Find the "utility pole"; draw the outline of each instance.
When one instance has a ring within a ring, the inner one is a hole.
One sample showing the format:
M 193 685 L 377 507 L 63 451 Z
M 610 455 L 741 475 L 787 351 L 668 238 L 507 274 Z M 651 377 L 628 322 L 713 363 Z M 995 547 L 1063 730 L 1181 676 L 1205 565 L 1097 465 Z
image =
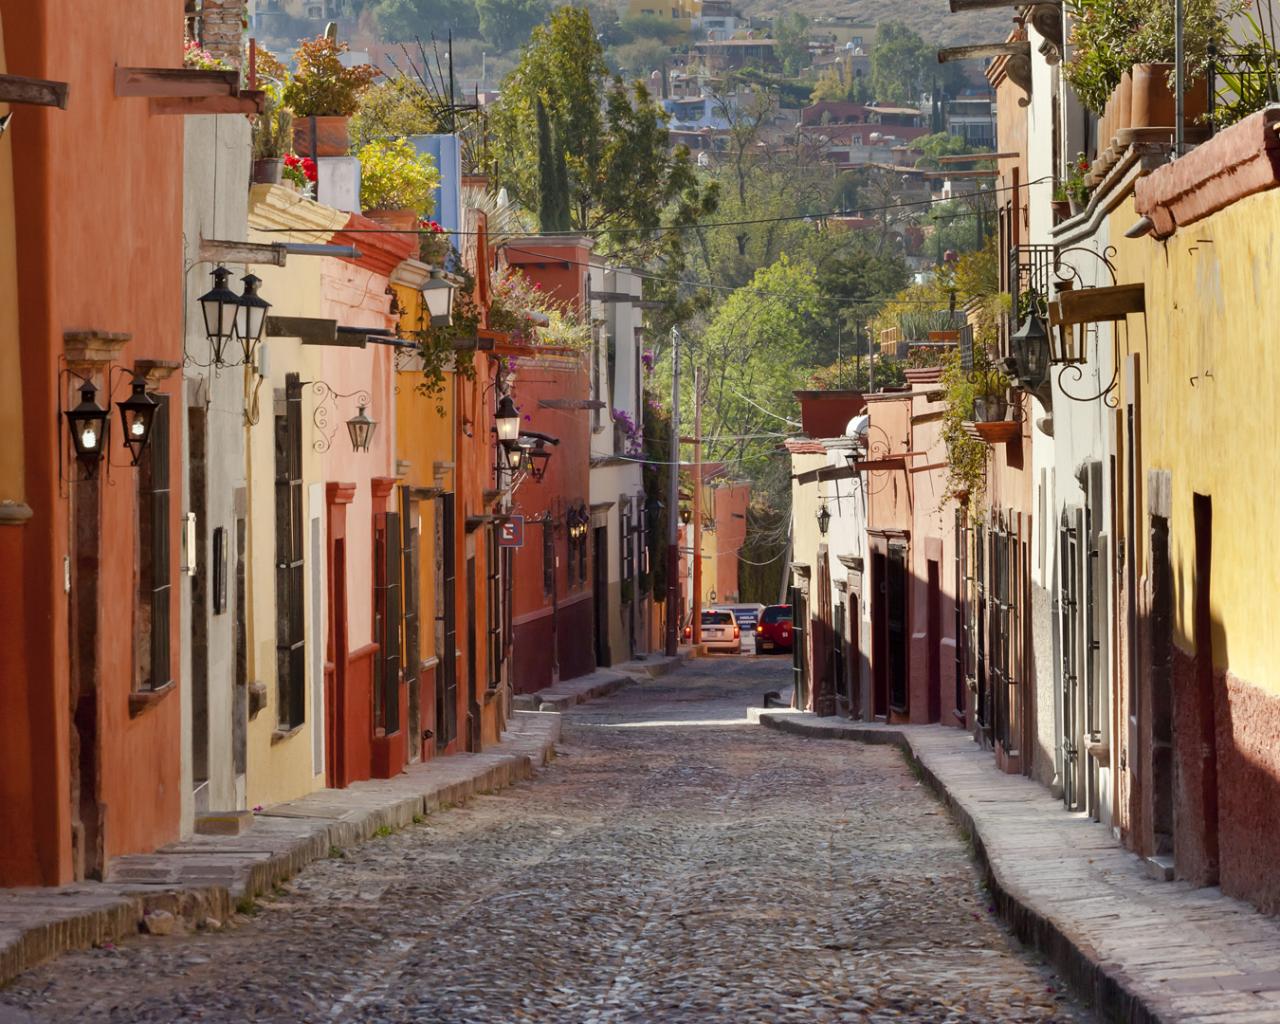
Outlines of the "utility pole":
M 701 420 L 702 394 L 699 367 L 694 367 L 694 391 L 695 395 L 694 416 L 694 464 L 692 532 L 693 538 L 693 590 L 691 606 L 691 642 L 696 646 L 701 643 L 702 577 L 702 465 Z
M 672 391 L 671 434 L 669 457 L 667 582 L 665 656 L 674 657 L 678 654 L 680 589 L 679 570 L 679 525 L 680 397 L 679 381 L 680 371 L 680 333 L 674 326 L 671 331 L 672 341 Z

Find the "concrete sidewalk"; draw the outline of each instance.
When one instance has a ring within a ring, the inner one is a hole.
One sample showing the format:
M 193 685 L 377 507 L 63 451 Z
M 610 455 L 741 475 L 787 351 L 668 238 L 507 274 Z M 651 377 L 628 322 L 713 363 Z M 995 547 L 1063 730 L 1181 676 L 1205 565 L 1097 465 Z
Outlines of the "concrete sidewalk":
M 664 676 L 672 672 L 692 656 L 692 648 L 682 648 L 676 656 L 652 655 L 644 659 L 621 663 L 589 674 L 558 682 L 552 686 L 532 693 L 517 694 L 514 699 L 514 708 L 533 711 L 562 711 L 586 701 L 609 695 L 636 681 Z
M 559 715 L 516 711 L 500 744 L 483 753 L 454 755 L 413 766 L 392 779 L 356 783 L 344 790 L 324 789 L 255 814 L 249 828 L 237 835 L 195 835 L 151 854 L 122 857 L 112 861 L 108 881 L 60 887 L 0 890 L 0 986 L 35 964 L 70 949 L 85 948 L 137 933 L 146 916 L 163 910 L 183 924 L 197 926 L 227 921 L 238 904 L 265 892 L 319 858 L 368 839 L 383 828 L 400 828 L 429 813 L 530 777 L 551 760 L 561 731 Z
M 1280 1021 L 1280 922 L 1217 890 L 1151 879 L 1141 860 L 1119 845 L 1106 828 L 1079 814 L 1069 814 L 1043 787 L 1023 777 L 997 772 L 989 752 L 980 751 L 965 732 L 936 726 L 885 726 L 817 716 L 798 711 L 751 709 L 749 716 L 768 728 L 809 737 L 892 744 L 902 747 L 972 840 L 998 910 L 1023 942 L 1040 950 L 1107 1018 L 1128 1022 L 1185 1022 L 1199 1024 L 1275 1024 Z

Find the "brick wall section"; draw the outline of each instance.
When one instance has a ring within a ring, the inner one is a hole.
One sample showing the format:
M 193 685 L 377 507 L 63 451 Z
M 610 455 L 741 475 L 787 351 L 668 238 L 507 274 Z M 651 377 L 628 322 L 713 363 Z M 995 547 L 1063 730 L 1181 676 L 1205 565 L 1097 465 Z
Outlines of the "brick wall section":
M 201 29 L 203 46 L 205 50 L 238 68 L 242 65 L 242 42 L 246 12 L 247 0 L 203 0 L 201 7 Z

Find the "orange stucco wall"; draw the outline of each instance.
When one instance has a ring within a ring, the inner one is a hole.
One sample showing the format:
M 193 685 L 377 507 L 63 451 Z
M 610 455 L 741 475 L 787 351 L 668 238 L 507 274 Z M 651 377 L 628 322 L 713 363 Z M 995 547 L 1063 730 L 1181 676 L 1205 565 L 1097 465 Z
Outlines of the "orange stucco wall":
M 58 397 L 70 394 L 58 377 L 64 331 L 92 329 L 133 334 L 118 361 L 128 367 L 137 359 L 182 360 L 182 120 L 151 114 L 148 100 L 114 98 L 114 66 L 179 67 L 182 59 L 181 7 L 165 0 L 138 0 L 123 19 L 115 7 L 67 0 L 0 0 L 9 73 L 69 82 L 68 109 L 24 108 L 9 131 L 13 138 L 24 382 L 26 497 L 35 515 L 24 531 L 21 563 L 6 562 L 0 592 L 22 587 L 23 615 L 0 617 L 0 650 L 5 650 L 0 705 L 0 835 L 0 884 L 64 882 L 70 879 L 68 598 L 62 587 L 68 550 L 68 486 L 59 479 L 75 472 L 58 466 L 65 439 L 58 416 Z M 98 512 L 102 535 L 111 537 L 97 568 L 101 588 L 98 621 L 99 697 L 96 715 L 106 856 L 147 849 L 176 837 L 179 826 L 179 705 L 176 691 L 137 717 L 129 716 L 134 616 L 133 569 L 136 532 L 135 472 L 113 448 L 114 461 Z M 182 406 L 173 381 L 159 387 L 173 397 L 171 479 L 178 481 Z M 172 676 L 177 675 L 178 516 L 172 518 L 173 623 Z

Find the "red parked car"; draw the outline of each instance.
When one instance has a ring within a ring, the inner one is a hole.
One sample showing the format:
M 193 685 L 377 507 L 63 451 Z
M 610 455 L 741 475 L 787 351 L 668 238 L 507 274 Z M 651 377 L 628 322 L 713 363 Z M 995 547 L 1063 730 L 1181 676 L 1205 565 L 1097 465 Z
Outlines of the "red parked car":
M 755 653 L 759 654 L 770 651 L 792 651 L 792 638 L 793 614 L 791 605 L 773 605 L 766 608 L 762 614 L 755 630 Z

